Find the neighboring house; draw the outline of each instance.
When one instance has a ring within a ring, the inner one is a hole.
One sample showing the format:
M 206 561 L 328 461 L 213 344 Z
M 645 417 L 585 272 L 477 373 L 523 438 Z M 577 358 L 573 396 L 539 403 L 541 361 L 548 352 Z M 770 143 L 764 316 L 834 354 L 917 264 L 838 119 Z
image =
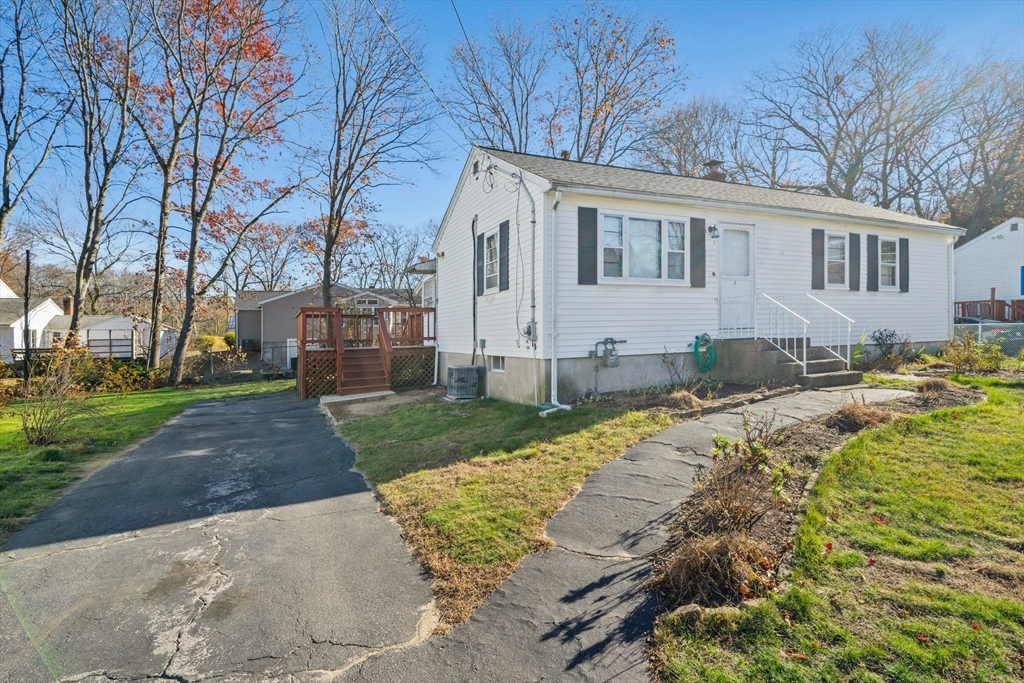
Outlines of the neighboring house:
M 437 260 L 435 258 L 420 262 L 409 268 L 408 272 L 419 275 L 419 280 L 413 291 L 413 297 L 419 307 L 433 308 L 436 300 L 436 275 Z
M 0 299 L 0 359 L 9 365 L 13 360 L 13 352 L 24 350 L 24 332 L 25 326 L 24 299 L 14 296 L 5 296 Z M 32 349 L 50 346 L 50 340 L 45 333 L 44 328 L 54 316 L 62 313 L 61 308 L 49 298 L 31 298 L 29 304 L 29 316 L 28 325 L 30 337 L 29 344 Z M 0 293 L 13 293 L 4 285 Z
M 847 319 L 853 344 L 862 334 L 888 327 L 909 335 L 918 346 L 946 341 L 952 333 L 953 243 L 963 229 L 841 199 L 474 147 L 470 154 L 431 249 L 438 256 L 435 275 L 440 380 L 445 383 L 447 366 L 471 364 L 486 366 L 484 389 L 491 396 L 516 401 L 573 399 L 588 391 L 628 389 L 699 376 L 692 352 L 696 336 L 706 333 L 715 339 L 717 358 L 709 376 L 739 382 L 780 382 L 805 374 L 825 377 L 821 384 L 856 381 L 858 373 L 843 373 L 849 354 Z M 803 321 L 808 320 L 807 334 L 815 348 L 803 353 Z M 626 340 L 609 350 L 605 363 L 605 339 Z M 768 337 L 797 357 L 795 361 L 774 348 Z
M 94 357 L 124 359 L 144 357 L 148 354 L 149 346 L 150 324 L 148 320 L 134 318 L 122 315 L 85 315 L 80 318 L 78 334 L 79 345 L 88 348 Z M 62 339 L 67 335 L 70 329 L 71 315 L 66 312 L 55 316 L 44 326 L 48 343 Z M 161 359 L 173 353 L 177 338 L 177 331 L 173 328 L 164 324 L 161 339 Z
M 978 310 L 968 312 L 969 306 L 959 313 L 966 315 L 978 315 L 985 318 L 1004 317 L 1001 310 L 980 310 L 985 307 L 984 302 L 999 301 L 995 309 L 1003 309 L 1002 302 L 1024 301 L 1024 218 L 1014 217 L 983 233 L 955 250 L 955 298 L 960 309 L 960 302 L 973 303 Z M 1017 307 L 1024 310 L 1024 304 Z
M 296 317 L 301 307 L 323 306 L 323 299 L 319 286 L 298 291 L 278 292 L 241 292 L 235 297 L 235 315 L 236 348 L 243 351 L 259 351 L 263 361 L 278 367 L 288 367 L 297 354 L 296 335 Z M 339 301 L 354 294 L 354 290 L 336 284 L 332 291 L 332 305 L 339 305 Z
M 335 303 L 344 310 L 361 313 L 374 313 L 378 308 L 399 307 L 406 307 L 412 305 L 413 295 L 412 290 L 395 290 L 383 288 L 371 288 L 360 290 L 355 290 L 352 294 L 342 297 Z

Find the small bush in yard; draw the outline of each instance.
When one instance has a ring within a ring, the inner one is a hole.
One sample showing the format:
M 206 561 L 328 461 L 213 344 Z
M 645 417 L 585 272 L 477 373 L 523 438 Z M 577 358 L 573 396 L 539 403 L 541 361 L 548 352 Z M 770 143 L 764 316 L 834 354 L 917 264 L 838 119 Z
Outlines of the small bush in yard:
M 923 381 L 919 384 L 919 389 L 922 394 L 932 396 L 950 391 L 957 391 L 956 385 L 943 378 L 930 378 Z
M 230 350 L 234 349 L 236 341 L 236 336 L 234 332 L 228 332 L 223 336 L 223 340 L 225 344 Z
M 212 351 L 226 351 L 227 347 L 223 338 L 215 335 L 202 335 L 195 339 L 195 348 L 204 354 Z
M 997 372 L 1000 368 L 1004 358 L 999 343 L 992 341 L 979 343 L 971 332 L 967 332 L 961 336 L 952 338 L 942 350 L 942 358 L 950 364 L 956 373 L 982 372 Z
M 862 402 L 858 403 L 855 398 L 851 401 L 842 405 L 827 416 L 825 422 L 826 426 L 837 430 L 842 433 L 855 433 L 869 427 L 883 424 L 893 421 L 895 417 L 894 413 L 868 404 L 862 396 Z
M 85 396 L 78 384 L 82 366 L 92 361 L 87 349 L 63 348 L 58 350 L 47 361 L 41 384 L 35 396 L 24 401 L 22 405 L 22 429 L 29 444 L 45 446 L 56 442 L 61 432 L 69 421 L 86 410 Z
M 667 593 L 670 606 L 693 603 L 703 606 L 734 604 L 745 599 L 769 594 L 777 586 L 771 575 L 777 561 L 765 545 L 740 533 L 709 537 L 699 537 L 688 540 L 677 549 L 656 584 Z
M 876 349 L 879 361 L 884 367 L 891 368 L 898 367 L 911 360 L 915 355 L 910 335 L 899 333 L 893 329 L 883 328 L 871 333 L 870 338 Z
M 701 498 L 705 526 L 715 531 L 733 532 L 749 530 L 766 514 L 785 500 L 784 488 L 789 469 L 787 465 L 774 462 L 770 449 L 780 441 L 778 431 L 774 426 L 774 416 L 765 415 L 753 421 L 748 413 L 743 422 L 744 436 L 734 441 L 715 434 L 711 456 L 714 463 L 710 468 L 699 470 L 695 478 L 697 491 Z

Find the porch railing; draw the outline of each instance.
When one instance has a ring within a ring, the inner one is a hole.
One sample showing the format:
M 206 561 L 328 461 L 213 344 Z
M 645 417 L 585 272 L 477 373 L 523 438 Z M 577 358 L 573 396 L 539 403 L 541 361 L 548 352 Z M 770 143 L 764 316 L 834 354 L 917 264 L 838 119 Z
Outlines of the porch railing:
M 435 318 L 435 309 L 414 307 L 392 307 L 390 308 L 378 308 L 375 314 L 340 314 L 342 337 L 346 347 L 377 347 L 380 342 L 380 326 L 386 327 L 393 347 L 405 347 L 431 345 L 436 341 Z
M 1008 301 L 993 298 L 984 300 L 958 301 L 954 303 L 955 317 L 973 317 L 994 320 L 1001 322 L 1024 322 L 1024 299 Z
M 755 337 L 766 340 L 794 361 L 801 364 L 805 376 L 807 369 L 807 350 L 809 321 L 785 305 L 763 292 L 762 297 L 755 311 Z
M 812 333 L 817 344 L 825 348 L 828 353 L 844 361 L 847 369 L 851 369 L 852 354 L 851 343 L 852 331 L 855 321 L 851 318 L 809 293 L 805 295 L 817 305 L 807 312 L 812 321 Z

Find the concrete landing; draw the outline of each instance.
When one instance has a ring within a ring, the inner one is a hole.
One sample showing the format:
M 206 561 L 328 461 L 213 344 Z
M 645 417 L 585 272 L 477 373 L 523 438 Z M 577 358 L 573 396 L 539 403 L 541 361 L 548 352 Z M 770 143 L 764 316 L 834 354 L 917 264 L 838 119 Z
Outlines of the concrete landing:
M 350 402 L 366 400 L 377 399 L 395 395 L 395 392 L 390 390 L 382 390 L 356 394 L 352 394 L 340 396 L 336 395 L 325 395 L 320 397 L 320 405 L 324 404 Z

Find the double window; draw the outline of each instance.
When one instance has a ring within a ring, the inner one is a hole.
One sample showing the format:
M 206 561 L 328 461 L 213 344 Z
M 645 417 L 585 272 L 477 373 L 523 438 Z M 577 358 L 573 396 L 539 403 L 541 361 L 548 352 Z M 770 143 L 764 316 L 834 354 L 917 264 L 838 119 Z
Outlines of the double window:
M 896 240 L 879 239 L 879 283 L 881 288 L 894 289 L 898 288 L 898 249 Z
M 485 291 L 496 290 L 499 285 L 499 256 L 498 233 L 496 232 L 489 235 L 485 238 L 485 257 L 484 261 L 485 269 Z
M 602 277 L 608 279 L 616 278 L 642 280 L 671 280 L 682 281 L 686 279 L 686 250 L 687 238 L 685 222 L 642 217 L 615 215 L 604 215 L 602 225 L 603 243 L 601 271 Z
M 845 235 L 830 235 L 826 237 L 827 242 L 826 261 L 827 284 L 831 286 L 845 286 L 847 269 L 847 247 Z

